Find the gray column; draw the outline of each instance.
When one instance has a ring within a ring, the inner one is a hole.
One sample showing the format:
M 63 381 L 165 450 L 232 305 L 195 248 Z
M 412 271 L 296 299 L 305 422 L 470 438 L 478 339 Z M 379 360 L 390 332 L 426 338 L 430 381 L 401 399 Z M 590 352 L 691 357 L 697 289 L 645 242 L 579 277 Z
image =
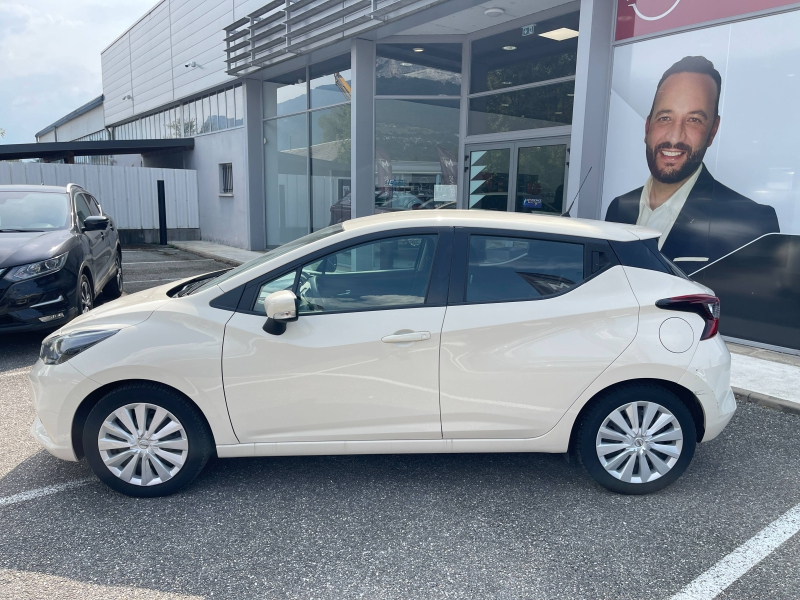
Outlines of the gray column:
M 375 43 L 369 40 L 356 38 L 351 42 L 351 75 L 352 79 L 351 118 L 351 217 L 355 218 L 374 214 L 375 167 L 374 152 L 374 117 Z
M 565 209 L 573 202 L 581 184 L 586 179 L 571 215 L 595 219 L 601 218 L 601 206 L 608 108 L 611 82 L 612 43 L 615 11 L 613 0 L 581 0 L 578 50 L 568 187 Z
M 245 146 L 247 207 L 248 250 L 262 250 L 266 248 L 265 196 L 264 183 L 264 152 L 262 114 L 262 81 L 253 79 L 245 79 L 243 86 L 245 113 Z

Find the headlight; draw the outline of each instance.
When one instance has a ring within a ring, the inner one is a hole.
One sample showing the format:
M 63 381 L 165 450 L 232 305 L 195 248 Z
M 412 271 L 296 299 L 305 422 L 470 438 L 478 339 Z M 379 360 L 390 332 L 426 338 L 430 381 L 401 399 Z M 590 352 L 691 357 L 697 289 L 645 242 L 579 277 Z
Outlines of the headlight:
M 69 253 L 67 253 L 42 261 L 11 268 L 6 276 L 6 278 L 16 281 L 20 281 L 30 279 L 39 276 L 54 273 L 60 270 L 65 264 Z
M 83 351 L 117 333 L 119 329 L 111 330 L 93 330 L 77 331 L 62 335 L 58 335 L 45 339 L 40 350 L 40 357 L 44 363 L 50 365 L 61 364 Z

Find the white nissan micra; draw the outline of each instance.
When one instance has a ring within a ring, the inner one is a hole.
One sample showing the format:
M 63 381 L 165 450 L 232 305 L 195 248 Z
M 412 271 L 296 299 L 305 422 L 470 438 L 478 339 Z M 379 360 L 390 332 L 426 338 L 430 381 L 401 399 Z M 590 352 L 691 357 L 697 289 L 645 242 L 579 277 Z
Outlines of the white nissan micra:
M 656 231 L 634 226 L 556 217 L 455 210 L 380 215 L 350 221 L 315 232 L 229 271 L 212 273 L 123 297 L 78 318 L 45 339 L 30 377 L 37 414 L 31 433 L 53 455 L 72 462 L 84 456 L 97 476 L 113 489 L 134 496 L 161 496 L 181 489 L 197 476 L 211 456 L 228 457 L 386 453 L 518 452 L 575 453 L 595 480 L 615 492 L 635 494 L 658 491 L 676 480 L 691 462 L 696 443 L 717 437 L 737 408 L 729 383 L 730 354 L 717 332 L 720 303 L 710 290 L 690 280 L 658 251 Z

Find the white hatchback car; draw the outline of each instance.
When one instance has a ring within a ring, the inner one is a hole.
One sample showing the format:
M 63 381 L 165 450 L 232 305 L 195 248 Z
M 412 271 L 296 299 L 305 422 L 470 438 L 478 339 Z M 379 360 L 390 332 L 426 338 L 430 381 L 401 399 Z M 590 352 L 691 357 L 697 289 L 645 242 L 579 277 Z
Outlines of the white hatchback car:
M 658 252 L 655 231 L 627 225 L 545 216 L 452 210 L 445 213 L 412 212 L 363 218 L 325 228 L 226 272 L 214 273 L 132 294 L 89 312 L 46 338 L 30 377 L 38 415 L 31 433 L 56 457 L 74 461 L 84 455 L 97 476 L 115 490 L 134 496 L 158 496 L 176 492 L 195 478 L 211 455 L 229 457 L 385 453 L 516 452 L 576 453 L 592 477 L 612 491 L 636 494 L 659 490 L 677 479 L 690 462 L 697 442 L 716 438 L 737 408 L 729 383 L 730 354 L 717 332 L 720 303 L 710 290 L 690 280 Z

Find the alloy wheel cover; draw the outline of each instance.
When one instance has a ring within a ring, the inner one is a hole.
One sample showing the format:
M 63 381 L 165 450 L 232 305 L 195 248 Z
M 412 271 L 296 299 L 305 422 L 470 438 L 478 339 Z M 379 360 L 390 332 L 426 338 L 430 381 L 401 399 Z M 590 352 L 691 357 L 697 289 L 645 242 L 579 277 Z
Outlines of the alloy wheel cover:
M 105 418 L 98 434 L 98 449 L 102 460 L 111 473 L 125 482 L 139 486 L 151 486 L 161 484 L 175 477 L 184 465 L 188 455 L 189 444 L 185 429 L 175 416 L 160 406 L 148 403 L 134 403 L 119 408 Z
M 88 312 L 93 308 L 92 303 L 91 290 L 89 282 L 85 278 L 81 280 L 80 293 L 81 313 L 84 314 Z
M 637 484 L 652 482 L 667 474 L 676 464 L 681 454 L 684 436 L 678 419 L 666 408 L 656 402 L 638 401 L 619 406 L 603 420 L 596 437 L 596 452 L 601 465 L 610 475 L 623 482 Z

